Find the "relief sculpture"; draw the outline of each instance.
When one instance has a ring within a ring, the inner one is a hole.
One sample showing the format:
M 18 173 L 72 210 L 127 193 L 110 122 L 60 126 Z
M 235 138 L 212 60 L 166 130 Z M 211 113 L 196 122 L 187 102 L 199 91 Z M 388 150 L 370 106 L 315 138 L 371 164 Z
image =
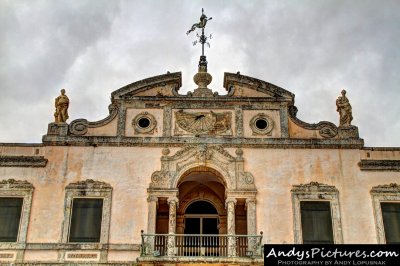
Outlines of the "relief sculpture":
M 193 113 L 189 112 L 185 112 L 182 110 L 178 110 L 175 114 L 176 121 L 175 134 L 181 135 L 185 133 L 181 130 L 198 135 L 202 134 L 211 135 L 232 135 L 231 124 L 232 114 L 229 112 L 220 113 L 216 113 L 212 111 L 206 112 L 197 112 Z

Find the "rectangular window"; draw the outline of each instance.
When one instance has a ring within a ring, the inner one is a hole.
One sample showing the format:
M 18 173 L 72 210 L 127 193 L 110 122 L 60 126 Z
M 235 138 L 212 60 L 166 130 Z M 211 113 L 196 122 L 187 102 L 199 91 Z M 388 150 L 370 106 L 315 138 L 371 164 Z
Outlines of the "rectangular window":
M 102 219 L 103 203 L 103 199 L 74 198 L 73 203 L 71 221 L 70 231 L 69 238 L 69 242 L 100 242 L 101 227 Z
M 384 227 L 386 242 L 388 244 L 400 244 L 400 203 L 395 203 L 381 202 L 381 207 Z
M 15 242 L 17 241 L 20 222 L 22 206 L 23 204 L 23 198 L 14 198 L 0 197 L 0 242 Z
M 306 244 L 334 244 L 332 222 L 331 213 L 330 202 L 324 201 L 300 201 L 301 217 L 301 223 L 303 243 Z

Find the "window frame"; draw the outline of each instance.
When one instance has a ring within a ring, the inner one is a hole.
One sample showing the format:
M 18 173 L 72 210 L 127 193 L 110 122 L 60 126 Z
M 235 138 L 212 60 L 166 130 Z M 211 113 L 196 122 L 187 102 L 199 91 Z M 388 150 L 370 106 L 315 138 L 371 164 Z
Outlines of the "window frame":
M 400 185 L 394 183 L 386 185 L 380 185 L 372 187 L 370 193 L 372 198 L 372 202 L 376 228 L 377 240 L 378 244 L 386 244 L 386 240 L 383 219 L 383 215 L 381 207 L 381 203 L 400 203 Z
M 0 250 L 8 250 L 13 257 L 12 262 L 22 262 L 24 254 L 24 250 L 26 243 L 28 230 L 28 226 L 30 217 L 34 187 L 32 184 L 25 180 L 23 181 L 21 180 L 10 179 L 6 180 L 0 180 L 0 197 L 4 197 L 8 198 L 13 197 L 18 198 L 22 198 L 23 200 L 18 230 L 17 241 L 13 242 L 0 242 Z
M 11 242 L 0 242 L 1 243 L 26 243 L 27 234 L 31 208 L 32 204 L 32 198 L 34 187 L 32 184 L 26 181 L 15 180 L 13 179 L 6 180 L 0 181 L 0 197 L 9 198 L 22 198 L 23 200 L 21 211 L 21 213 L 18 230 L 17 241 Z
M 64 211 L 64 218 L 62 232 L 62 243 L 93 245 L 104 244 L 108 243 L 109 237 L 111 210 L 112 188 L 109 184 L 93 180 L 89 179 L 87 180 L 69 184 L 66 188 L 65 204 Z M 69 235 L 71 223 L 73 202 L 73 198 L 90 198 L 103 199 L 102 219 L 101 223 L 100 242 L 69 242 Z
M 326 201 L 330 202 L 330 207 L 332 220 L 333 238 L 335 244 L 343 244 L 343 239 L 341 219 L 339 200 L 339 192 L 336 187 L 316 182 L 311 182 L 307 184 L 293 185 L 291 191 L 292 195 L 292 199 L 294 235 L 294 244 L 303 244 L 300 202 L 303 201 Z

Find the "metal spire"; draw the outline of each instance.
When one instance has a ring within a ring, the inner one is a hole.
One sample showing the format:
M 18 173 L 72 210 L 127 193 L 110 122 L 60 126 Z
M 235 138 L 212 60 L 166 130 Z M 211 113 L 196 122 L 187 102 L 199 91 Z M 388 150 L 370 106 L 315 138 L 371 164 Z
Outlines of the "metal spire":
M 199 38 L 193 42 L 194 47 L 197 43 L 201 43 L 202 47 L 202 53 L 200 57 L 199 66 L 199 68 L 203 67 L 206 72 L 207 70 L 207 64 L 206 57 L 204 54 L 204 44 L 207 44 L 210 48 L 210 44 L 207 40 L 212 38 L 212 35 L 207 36 L 204 34 L 204 30 L 208 21 L 212 19 L 212 17 L 208 18 L 204 13 L 204 9 L 202 7 L 202 14 L 200 18 L 200 22 L 193 24 L 191 28 L 185 33 L 188 35 L 192 32 L 196 30 L 196 28 L 202 29 L 201 30 L 201 35 L 198 33 L 195 34 Z

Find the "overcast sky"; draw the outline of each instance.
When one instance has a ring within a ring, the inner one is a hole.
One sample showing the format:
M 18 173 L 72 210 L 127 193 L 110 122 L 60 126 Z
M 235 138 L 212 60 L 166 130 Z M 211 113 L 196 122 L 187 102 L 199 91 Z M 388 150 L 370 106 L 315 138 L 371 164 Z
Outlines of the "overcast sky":
M 335 101 L 343 88 L 347 90 L 347 95 L 353 108 L 353 124 L 359 127 L 360 137 L 364 138 L 366 146 L 400 146 L 400 1 L 339 0 L 255 1 L 158 1 L 45 0 L 0 0 L 0 142 L 19 142 L 40 143 L 42 135 L 46 133 L 48 123 L 53 121 L 54 101 L 61 88 L 65 88 L 70 99 L 69 122 L 80 117 L 94 122 L 107 116 L 111 92 L 125 85 L 146 78 L 164 73 L 181 71 L 183 76 L 182 94 L 196 87 L 191 78 L 196 73 L 201 47 L 192 45 L 196 35 L 185 35 L 192 24 L 198 21 L 203 6 L 207 16 L 214 18 L 207 24 L 206 33 L 212 33 L 211 48 L 206 50 L 209 71 L 214 77 L 209 87 L 221 93 L 225 92 L 222 85 L 224 72 L 237 72 L 270 82 L 294 93 L 299 118 L 311 124 L 324 120 L 338 124 L 339 115 L 336 111 Z

